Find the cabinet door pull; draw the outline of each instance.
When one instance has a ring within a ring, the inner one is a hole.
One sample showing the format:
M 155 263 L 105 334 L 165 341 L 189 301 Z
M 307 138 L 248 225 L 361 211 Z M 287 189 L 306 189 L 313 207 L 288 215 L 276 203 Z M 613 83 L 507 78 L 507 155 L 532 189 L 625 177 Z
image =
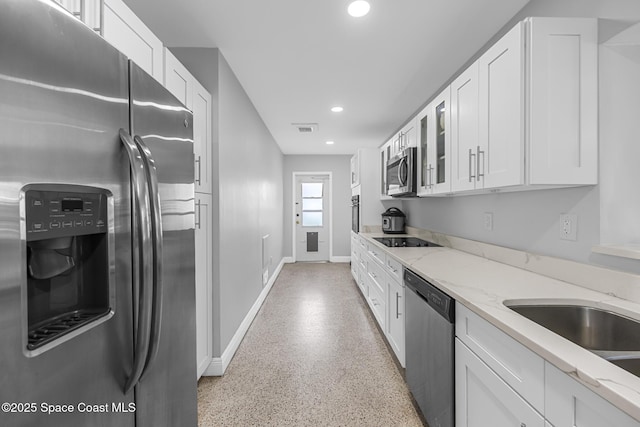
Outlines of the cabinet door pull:
M 474 174 L 472 174 L 473 163 L 473 158 L 477 156 L 476 155 L 475 152 L 474 154 L 471 148 L 469 150 L 469 182 L 472 182 L 475 177 L 476 179 L 476 175 Z
M 482 154 L 482 158 L 484 161 L 485 155 L 485 151 L 481 150 L 480 151 L 480 146 L 477 146 L 477 159 L 476 157 L 477 164 L 476 168 L 477 176 L 477 181 L 480 181 L 480 177 L 484 178 L 484 164 L 480 157 Z M 482 174 L 480 171 L 480 167 L 482 164 Z
M 196 203 L 197 217 L 197 221 L 195 222 L 195 226 L 199 229 L 201 229 L 201 202 L 199 198 Z
M 198 156 L 198 159 L 196 160 L 195 161 L 197 165 L 197 169 L 198 173 L 197 174 L 197 179 L 195 180 L 199 186 L 200 184 L 201 186 L 201 156 Z
M 435 186 L 434 181 L 433 173 L 435 169 L 433 166 L 430 166 L 430 186 L 433 188 Z
M 396 319 L 398 319 L 400 314 L 399 311 L 399 299 L 400 297 L 398 292 L 396 292 Z

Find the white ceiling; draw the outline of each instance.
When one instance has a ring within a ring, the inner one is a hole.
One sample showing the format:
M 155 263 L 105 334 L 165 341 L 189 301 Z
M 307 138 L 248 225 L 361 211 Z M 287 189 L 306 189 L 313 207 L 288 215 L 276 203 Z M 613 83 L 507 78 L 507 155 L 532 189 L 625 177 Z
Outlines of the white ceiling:
M 169 46 L 219 47 L 284 154 L 353 154 L 358 147 L 375 147 L 381 145 L 511 18 L 526 4 L 527 0 L 370 0 L 371 12 L 358 20 L 345 13 L 350 0 L 125 0 L 135 13 Z M 301 135 L 291 123 L 318 123 L 319 131 Z M 343 113 L 331 113 L 330 108 L 336 105 L 344 106 Z M 326 140 L 335 140 L 334 146 L 325 145 Z

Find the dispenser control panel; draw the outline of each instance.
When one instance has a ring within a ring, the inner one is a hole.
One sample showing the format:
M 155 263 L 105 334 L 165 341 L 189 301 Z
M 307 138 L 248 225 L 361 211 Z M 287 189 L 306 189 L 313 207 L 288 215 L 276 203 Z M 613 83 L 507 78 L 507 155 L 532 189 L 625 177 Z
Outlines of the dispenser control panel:
M 108 193 L 92 187 L 85 187 L 94 191 L 84 192 L 48 190 L 36 188 L 26 190 L 24 194 L 25 218 L 26 232 L 28 241 L 48 239 L 56 237 L 75 236 L 107 232 L 108 223 L 107 208 Z

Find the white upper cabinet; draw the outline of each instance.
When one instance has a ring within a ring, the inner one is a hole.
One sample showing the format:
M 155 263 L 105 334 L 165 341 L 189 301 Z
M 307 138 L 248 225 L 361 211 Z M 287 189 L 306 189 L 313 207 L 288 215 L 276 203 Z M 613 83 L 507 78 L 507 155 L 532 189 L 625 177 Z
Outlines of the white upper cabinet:
M 431 149 L 434 139 L 429 137 L 429 132 L 435 121 L 432 112 L 432 104 L 430 104 L 417 115 L 418 141 L 417 170 L 418 172 L 416 185 L 418 196 L 427 195 L 431 193 L 431 169 L 433 166 L 433 159 Z
M 190 72 L 184 66 L 169 50 L 165 48 L 164 55 L 164 65 L 165 69 L 164 78 L 164 86 L 189 109 L 192 109 L 192 83 L 194 79 Z
M 393 142 L 393 140 L 389 140 L 388 142 L 383 145 L 380 149 L 380 200 L 388 200 L 393 198 L 387 194 L 388 190 L 387 181 L 387 162 L 391 157 L 391 153 Z
M 92 29 L 98 33 L 102 34 L 101 23 L 101 9 L 100 0 L 53 0 L 54 2 L 59 4 L 68 11 L 75 17 L 83 22 Z
M 417 147 L 417 134 L 416 117 L 415 117 L 407 123 L 403 128 L 400 133 L 400 141 L 401 139 L 400 151 L 410 147 Z
M 103 37 L 157 80 L 163 83 L 163 44 L 125 4 L 122 0 L 104 0 L 104 20 Z
M 458 77 L 451 85 L 452 97 L 452 191 L 462 191 L 504 187 L 524 184 L 524 136 L 524 44 L 523 23 L 519 23 Z
M 530 18 L 519 23 L 451 83 L 451 133 L 451 192 L 475 192 L 488 189 L 516 190 L 597 184 L 598 167 L 597 20 L 584 18 Z M 429 112 L 422 112 L 420 123 L 426 118 L 427 130 L 421 129 L 420 145 L 423 152 L 421 172 L 429 174 Z M 421 179 L 420 195 L 433 195 L 429 180 Z M 425 131 L 427 136 L 427 159 L 423 157 Z
M 479 153 L 478 123 L 479 113 L 478 63 L 476 62 L 451 83 L 451 145 L 452 161 L 451 165 L 452 187 L 453 192 L 475 189 L 478 176 L 477 160 Z
M 212 99 L 210 94 L 169 50 L 165 49 L 164 59 L 165 65 L 165 87 L 187 107 L 193 112 L 194 148 L 195 165 L 194 167 L 196 192 L 211 193 L 211 141 L 212 137 L 211 120 L 211 109 Z
M 201 84 L 194 80 L 192 109 L 193 113 L 194 137 L 195 173 L 195 192 L 212 193 L 212 172 L 211 161 L 212 151 L 212 142 L 211 113 L 212 99 L 209 93 Z
M 447 194 L 451 192 L 450 154 L 451 150 L 450 137 L 450 87 L 448 87 L 439 95 L 433 99 L 431 103 L 420 112 L 416 120 L 418 140 L 418 196 L 442 194 Z
M 393 158 L 402 152 L 404 149 L 417 146 L 417 116 L 409 121 L 400 131 L 393 136 L 391 140 L 389 158 Z
M 476 188 L 490 188 L 505 187 L 524 184 L 525 117 L 524 106 L 524 23 L 519 23 L 478 59 L 479 87 L 479 139 L 476 154 L 477 165 Z
M 529 70 L 528 104 L 530 111 L 529 118 L 529 153 L 531 165 L 529 172 L 529 184 L 564 185 L 597 184 L 598 142 L 598 66 L 597 23 L 596 19 L 566 18 L 529 18 L 526 22 L 528 29 L 527 49 Z

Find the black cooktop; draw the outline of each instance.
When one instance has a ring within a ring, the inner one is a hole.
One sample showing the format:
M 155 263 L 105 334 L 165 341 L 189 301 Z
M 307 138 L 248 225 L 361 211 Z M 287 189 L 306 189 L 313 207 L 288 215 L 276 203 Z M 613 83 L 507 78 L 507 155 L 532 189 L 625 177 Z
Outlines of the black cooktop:
M 375 237 L 374 240 L 376 240 L 388 247 L 440 247 L 440 245 L 414 237 Z

